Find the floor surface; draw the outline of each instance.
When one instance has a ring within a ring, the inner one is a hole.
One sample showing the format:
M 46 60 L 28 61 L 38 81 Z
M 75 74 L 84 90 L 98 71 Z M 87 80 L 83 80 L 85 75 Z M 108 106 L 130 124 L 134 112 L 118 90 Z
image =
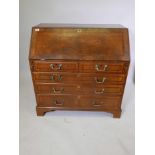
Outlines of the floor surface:
M 30 73 L 20 73 L 20 155 L 134 155 L 134 84 L 131 82 L 127 82 L 123 99 L 122 110 L 122 115 L 120 119 L 116 119 L 112 118 L 112 114 L 101 112 L 90 112 L 68 111 L 58 111 L 46 113 L 45 117 L 37 117 L 35 110 L 35 100 Z

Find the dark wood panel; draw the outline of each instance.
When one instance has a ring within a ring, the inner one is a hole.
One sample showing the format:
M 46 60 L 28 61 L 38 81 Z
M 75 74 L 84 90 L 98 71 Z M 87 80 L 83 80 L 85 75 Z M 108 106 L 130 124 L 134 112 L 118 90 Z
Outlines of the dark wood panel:
M 37 59 L 68 60 L 124 60 L 128 61 L 129 59 L 129 50 L 128 41 L 128 30 L 125 28 L 120 29 L 94 28 L 90 29 L 82 28 L 47 28 L 36 27 L 32 29 L 32 37 L 33 39 L 31 43 L 30 54 L 30 59 Z M 123 48 L 126 47 L 126 49 Z

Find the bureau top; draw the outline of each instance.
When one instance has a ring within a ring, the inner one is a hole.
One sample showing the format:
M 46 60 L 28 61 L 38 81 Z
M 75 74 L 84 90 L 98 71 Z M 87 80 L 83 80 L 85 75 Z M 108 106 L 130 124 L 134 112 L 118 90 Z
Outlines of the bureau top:
M 40 24 L 33 27 L 32 30 L 30 50 L 29 57 L 31 59 L 41 59 L 64 60 L 112 60 L 129 61 L 130 57 L 129 52 L 129 44 L 128 29 L 120 25 L 115 25 L 89 24 Z
M 125 28 L 125 27 L 119 24 L 62 24 L 52 23 L 54 24 L 48 23 L 42 23 L 33 27 L 46 28 Z

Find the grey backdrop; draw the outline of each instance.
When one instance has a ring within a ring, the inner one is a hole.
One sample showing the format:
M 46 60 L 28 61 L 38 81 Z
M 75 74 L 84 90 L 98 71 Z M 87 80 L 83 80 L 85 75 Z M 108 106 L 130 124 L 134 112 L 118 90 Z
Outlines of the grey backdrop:
M 129 28 L 130 41 L 131 55 L 131 64 L 130 69 L 129 76 L 133 76 L 134 56 L 134 0 L 20 0 L 20 50 L 19 48 L 20 54 L 20 73 L 27 72 L 29 68 L 28 65 L 28 59 L 29 47 L 31 32 L 31 27 L 40 23 L 79 23 L 110 24 L 121 24 Z M 132 78 L 127 78 L 130 79 Z

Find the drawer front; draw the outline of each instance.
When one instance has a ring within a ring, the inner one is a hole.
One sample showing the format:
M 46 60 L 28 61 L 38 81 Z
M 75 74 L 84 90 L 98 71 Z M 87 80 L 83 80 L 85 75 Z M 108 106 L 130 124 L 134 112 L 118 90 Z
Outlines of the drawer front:
M 101 84 L 123 84 L 125 81 L 125 75 L 121 74 L 109 75 L 111 74 L 98 74 L 100 73 L 92 74 L 78 74 L 60 73 L 39 73 L 35 72 L 34 74 L 33 72 L 33 77 L 35 81 L 36 82 L 53 83 L 70 83 L 75 84 L 76 81 L 76 83 L 80 83 Z
M 35 87 L 36 93 L 39 94 L 61 94 L 59 95 L 64 94 L 75 94 L 77 93 L 77 89 L 78 89 L 76 85 L 72 85 L 60 84 L 36 84 Z
M 97 72 L 102 73 L 122 73 L 123 71 L 123 65 L 125 64 L 121 63 L 112 63 L 106 62 L 100 61 L 102 62 L 98 61 L 100 62 L 96 61 L 98 62 L 93 62 L 91 63 L 87 62 L 83 62 L 79 63 L 79 72 L 88 72 L 93 73 L 91 72 L 99 73 Z
M 79 106 L 82 108 L 97 109 L 103 109 L 104 107 L 104 110 L 115 109 L 121 108 L 120 107 L 120 97 L 114 97 L 110 96 L 112 97 L 94 96 L 81 96 L 79 100 Z
M 83 109 L 102 109 L 107 110 L 116 109 L 120 108 L 120 98 L 118 97 L 107 97 L 89 96 L 85 96 L 63 95 L 37 95 L 37 106 L 42 107 L 54 107 L 59 108 L 63 108 Z
M 44 72 L 77 72 L 78 70 L 78 63 L 76 62 L 57 62 L 53 61 L 55 62 L 51 61 L 34 61 L 33 66 L 33 71 Z
M 68 95 L 36 95 L 37 99 L 37 105 L 41 107 L 75 107 L 77 103 L 77 101 L 76 96 Z
M 98 85 L 84 84 L 80 85 L 64 84 L 36 84 L 35 86 L 35 90 L 37 94 L 68 94 L 72 94 L 76 95 L 79 94 L 83 95 L 87 94 L 100 95 L 121 95 L 123 91 L 123 86 L 121 85 Z

